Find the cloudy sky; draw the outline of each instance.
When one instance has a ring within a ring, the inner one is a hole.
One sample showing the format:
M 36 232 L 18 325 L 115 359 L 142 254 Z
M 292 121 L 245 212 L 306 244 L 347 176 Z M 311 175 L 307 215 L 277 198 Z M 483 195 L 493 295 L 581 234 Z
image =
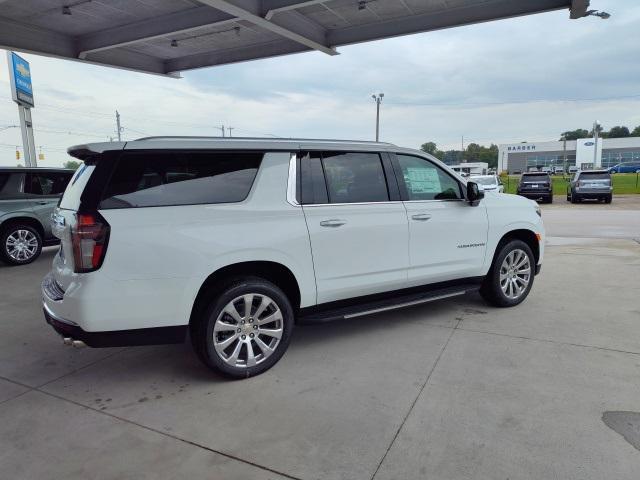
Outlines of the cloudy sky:
M 566 10 L 338 48 L 342 55 L 332 57 L 315 52 L 187 72 L 179 80 L 24 54 L 31 64 L 36 104 L 33 114 L 36 143 L 45 155 L 42 166 L 57 166 L 69 158 L 64 151 L 70 145 L 115 138 L 115 109 L 121 113 L 125 140 L 150 135 L 220 135 L 219 125 L 234 126 L 233 136 L 268 136 L 373 139 L 375 124 L 375 106 L 370 94 L 384 91 L 380 139 L 413 148 L 427 141 L 435 141 L 440 148 L 458 148 L 461 142 L 496 143 L 555 140 L 563 130 L 589 127 L 596 118 L 607 128 L 619 124 L 635 127 L 640 124 L 640 8 L 639 0 L 592 0 L 592 7 L 612 13 L 608 21 L 594 17 L 570 21 Z M 15 165 L 15 146 L 22 150 L 19 128 L 1 128 L 19 123 L 16 105 L 11 101 L 7 68 L 3 64 L 0 70 L 0 165 Z

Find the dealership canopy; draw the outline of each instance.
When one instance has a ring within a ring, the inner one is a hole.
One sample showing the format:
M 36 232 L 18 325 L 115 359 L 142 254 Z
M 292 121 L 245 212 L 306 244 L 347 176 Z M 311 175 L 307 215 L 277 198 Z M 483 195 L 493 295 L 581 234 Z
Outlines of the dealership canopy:
M 588 0 L 262 0 L 0 0 L 0 48 L 82 61 L 109 66 L 165 75 L 192 69 L 315 50 L 328 55 L 338 55 L 338 46 L 559 9 L 569 9 L 571 18 L 579 18 L 587 14 Z

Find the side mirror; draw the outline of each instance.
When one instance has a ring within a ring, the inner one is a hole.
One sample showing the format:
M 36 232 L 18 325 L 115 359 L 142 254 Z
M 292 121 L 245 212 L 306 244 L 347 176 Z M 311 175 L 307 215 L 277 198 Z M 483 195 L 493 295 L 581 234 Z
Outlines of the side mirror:
M 480 200 L 484 198 L 485 196 L 484 192 L 480 190 L 478 184 L 474 182 L 467 182 L 467 200 L 471 206 L 476 206 L 479 204 Z

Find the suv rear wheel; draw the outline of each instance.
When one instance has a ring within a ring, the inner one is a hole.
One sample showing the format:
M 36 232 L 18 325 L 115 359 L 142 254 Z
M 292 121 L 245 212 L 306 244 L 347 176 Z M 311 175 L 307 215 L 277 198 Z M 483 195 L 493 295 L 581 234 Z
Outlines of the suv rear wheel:
M 42 248 L 42 238 L 38 231 L 31 226 L 23 224 L 13 224 L 2 228 L 0 232 L 0 259 L 6 263 L 12 265 L 22 265 L 30 263 L 37 259 L 41 252 Z
M 272 367 L 282 356 L 288 347 L 294 323 L 294 315 L 290 302 L 282 290 L 269 281 L 256 277 L 247 277 L 236 279 L 212 291 L 212 298 L 192 330 L 192 341 L 197 354 L 206 365 L 218 372 L 233 378 L 245 378 L 262 373 Z
M 533 285 L 535 264 L 534 256 L 529 246 L 523 241 L 515 239 L 503 245 L 494 259 L 494 262 L 482 285 L 480 292 L 484 299 L 497 307 L 511 307 L 519 304 L 527 297 Z

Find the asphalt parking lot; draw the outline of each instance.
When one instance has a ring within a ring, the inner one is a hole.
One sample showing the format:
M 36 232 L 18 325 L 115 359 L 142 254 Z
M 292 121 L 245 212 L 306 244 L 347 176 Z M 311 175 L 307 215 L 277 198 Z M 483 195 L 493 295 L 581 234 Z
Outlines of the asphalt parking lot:
M 343 322 L 297 328 L 285 358 L 265 375 L 242 381 L 227 381 L 212 374 L 200 364 L 188 345 L 107 349 L 75 349 L 63 346 L 59 337 L 43 322 L 39 298 L 39 281 L 48 270 L 55 249 L 48 249 L 36 263 L 22 268 L 0 268 L 0 477 L 10 479 L 119 478 L 306 479 L 637 479 L 640 471 L 640 242 L 640 196 L 614 198 L 613 205 L 591 204 L 570 205 L 557 197 L 554 204 L 541 206 L 549 235 L 544 266 L 527 301 L 514 309 L 489 308 L 479 297 L 459 298 Z

